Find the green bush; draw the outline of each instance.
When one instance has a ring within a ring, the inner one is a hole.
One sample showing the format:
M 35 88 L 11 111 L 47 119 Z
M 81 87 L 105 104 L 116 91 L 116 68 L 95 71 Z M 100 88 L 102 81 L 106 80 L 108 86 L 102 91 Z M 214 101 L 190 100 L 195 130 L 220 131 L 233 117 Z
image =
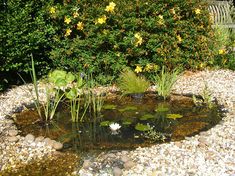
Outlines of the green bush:
M 199 68 L 206 65 L 213 65 L 213 58 L 214 54 L 213 47 L 213 34 L 210 23 L 207 5 L 199 0 L 184 1 L 180 0 L 150 0 L 146 1 L 134 0 L 110 1 L 106 0 L 102 1 L 94 0 L 80 0 L 78 1 L 65 1 L 62 3 L 55 2 L 48 10 L 48 14 L 51 18 L 50 23 L 58 29 L 57 34 L 54 38 L 56 44 L 51 52 L 51 58 L 55 66 L 76 71 L 83 69 L 88 69 L 92 71 L 98 80 L 107 80 L 117 76 L 121 69 L 127 66 L 134 69 L 138 66 L 140 68 L 139 72 L 152 73 L 157 71 L 158 66 L 166 65 L 169 69 L 181 65 L 185 68 Z
M 52 41 L 51 39 L 54 35 L 55 30 L 50 24 L 47 20 L 45 15 L 46 13 L 48 1 L 44 0 L 20 1 L 22 0 L 7 0 L 5 5 L 1 12 L 1 25 L 0 29 L 2 46 L 0 53 L 1 60 L 0 61 L 0 73 L 2 80 L 0 80 L 0 85 L 12 81 L 16 82 L 19 78 L 16 73 L 25 74 L 23 73 L 28 73 L 31 67 L 30 65 L 31 61 L 30 56 L 32 54 L 35 61 L 35 65 L 39 68 L 36 72 L 40 75 L 45 74 L 50 67 L 50 61 L 48 55 L 51 49 Z

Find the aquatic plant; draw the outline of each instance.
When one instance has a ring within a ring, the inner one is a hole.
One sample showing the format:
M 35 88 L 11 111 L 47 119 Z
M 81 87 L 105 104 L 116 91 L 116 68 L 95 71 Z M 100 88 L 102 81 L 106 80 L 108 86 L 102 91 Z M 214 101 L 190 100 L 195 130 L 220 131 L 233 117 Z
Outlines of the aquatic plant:
M 141 123 L 137 123 L 135 127 L 136 130 L 141 131 L 149 131 L 151 128 L 149 124 L 145 125 Z
M 171 136 L 168 134 L 166 134 L 156 131 L 154 127 L 149 127 L 151 128 L 147 131 L 144 131 L 141 136 L 144 138 L 149 139 L 150 143 L 153 143 L 159 141 L 166 142 L 164 141 L 168 138 L 167 137 Z
M 137 76 L 134 72 L 129 69 L 125 69 L 127 70 L 122 71 L 118 80 L 118 87 L 123 91 L 124 95 L 128 94 L 143 93 L 149 88 L 150 84 L 148 80 L 147 80 L 143 77 Z
M 171 71 L 167 71 L 165 67 L 163 66 L 161 71 L 159 75 L 155 75 L 154 79 L 155 79 L 156 82 L 158 95 L 162 96 L 166 101 L 167 96 L 168 98 L 172 90 L 174 83 L 177 81 L 179 73 L 179 69 L 177 68 L 170 72 Z
M 182 118 L 184 116 L 180 114 L 168 114 L 167 113 L 166 118 L 172 119 L 176 120 L 174 119 Z
M 111 130 L 112 131 L 116 131 L 121 128 L 120 124 L 116 123 L 112 123 L 110 124 L 109 125 L 109 126 Z

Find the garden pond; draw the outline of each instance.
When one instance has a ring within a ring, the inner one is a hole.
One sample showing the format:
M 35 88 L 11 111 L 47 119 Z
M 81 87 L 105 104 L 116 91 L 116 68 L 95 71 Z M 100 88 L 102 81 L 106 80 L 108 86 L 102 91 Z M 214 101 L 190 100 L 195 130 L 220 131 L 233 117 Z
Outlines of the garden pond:
M 83 122 L 76 123 L 72 123 L 69 109 L 66 105 L 66 103 L 61 103 L 54 119 L 50 125 L 44 125 L 37 121 L 39 118 L 36 110 L 30 110 L 24 111 L 16 115 L 15 123 L 23 135 L 30 133 L 36 136 L 45 136 L 61 142 L 64 146 L 63 151 L 88 152 L 96 152 L 112 150 L 126 150 L 153 145 L 153 144 L 180 140 L 197 134 L 202 131 L 208 130 L 219 122 L 222 118 L 222 114 L 218 105 L 214 105 L 211 109 L 206 106 L 195 106 L 192 97 L 176 95 L 172 95 L 168 101 L 164 101 L 153 93 L 148 93 L 142 98 L 134 98 L 126 96 L 112 96 L 105 98 L 101 112 L 91 116 L 88 112 L 85 116 Z

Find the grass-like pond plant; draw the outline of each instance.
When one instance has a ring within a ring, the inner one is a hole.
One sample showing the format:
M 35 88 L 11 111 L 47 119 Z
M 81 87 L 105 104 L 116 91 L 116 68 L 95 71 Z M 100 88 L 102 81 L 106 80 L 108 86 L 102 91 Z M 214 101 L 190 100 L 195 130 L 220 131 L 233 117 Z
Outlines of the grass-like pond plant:
M 122 71 L 119 78 L 118 83 L 118 87 L 122 90 L 125 95 L 128 94 L 136 94 L 143 93 L 149 88 L 150 84 L 150 82 L 143 77 L 139 76 L 136 75 L 132 70 L 128 69 Z
M 161 71 L 160 74 L 155 76 L 154 78 L 156 82 L 157 88 L 157 90 L 158 94 L 164 98 L 165 101 L 167 97 L 169 97 L 170 94 L 172 90 L 172 88 L 175 82 L 177 81 L 179 73 L 179 69 L 177 68 L 170 72 L 171 71 L 167 71 L 167 69 L 163 66 Z

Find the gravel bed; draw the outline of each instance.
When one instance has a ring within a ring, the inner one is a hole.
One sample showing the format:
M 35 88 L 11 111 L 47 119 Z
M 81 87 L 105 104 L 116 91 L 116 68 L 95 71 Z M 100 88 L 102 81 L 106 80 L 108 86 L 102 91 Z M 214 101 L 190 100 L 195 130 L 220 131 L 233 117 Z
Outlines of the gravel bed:
M 98 175 L 102 176 L 115 175 L 133 176 L 178 175 L 182 176 L 186 175 L 211 176 L 235 176 L 235 72 L 224 70 L 218 70 L 216 71 L 203 71 L 195 73 L 187 72 L 178 80 L 174 88 L 174 93 L 181 94 L 200 94 L 206 84 L 213 95 L 217 99 L 220 104 L 223 104 L 228 112 L 221 123 L 209 130 L 193 137 L 187 138 L 179 142 L 172 142 L 153 146 L 146 148 L 138 148 L 132 151 L 112 151 L 108 153 L 103 153 L 98 157 L 91 160 L 84 161 L 83 168 L 77 173 L 82 176 Z M 25 164 L 32 159 L 39 158 L 53 153 L 54 149 L 42 142 L 32 142 L 26 141 L 24 137 L 15 134 L 16 127 L 12 124 L 13 121 L 5 118 L 15 112 L 20 111 L 25 107 L 21 105 L 32 103 L 32 95 L 27 90 L 26 86 L 20 86 L 10 90 L 4 94 L 0 95 L 0 170 L 16 168 L 19 163 Z M 17 141 L 10 140 L 13 135 Z M 41 92 L 43 93 L 43 88 Z

